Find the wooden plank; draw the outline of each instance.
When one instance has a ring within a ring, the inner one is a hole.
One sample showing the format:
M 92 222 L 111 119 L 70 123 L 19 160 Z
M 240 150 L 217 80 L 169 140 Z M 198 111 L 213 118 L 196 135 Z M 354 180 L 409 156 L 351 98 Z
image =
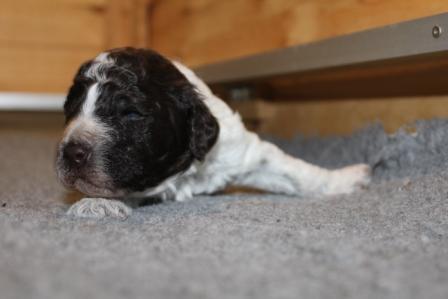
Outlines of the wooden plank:
M 106 32 L 106 42 L 107 48 L 113 48 L 126 46 L 134 44 L 136 39 L 135 24 L 134 25 L 135 5 L 135 1 L 109 0 L 107 11 L 106 20 L 107 25 L 108 29 Z
M 299 101 L 293 102 L 266 102 L 261 100 L 238 103 L 230 103 L 233 108 L 240 112 L 246 125 L 257 132 L 289 138 L 300 133 L 308 136 L 317 135 L 332 135 L 349 134 L 374 122 L 382 122 L 387 132 L 393 133 L 402 126 L 421 119 L 444 118 L 448 117 L 448 96 L 435 96 L 433 97 L 377 98 L 366 100 L 352 99 L 330 100 Z
M 123 46 L 144 46 L 148 35 L 146 30 L 148 21 L 147 15 L 149 0 L 131 0 L 127 1 L 115 0 L 24 0 L 20 1 L 5 0 L 0 3 L 0 62 L 2 66 L 0 70 L 0 91 L 65 92 L 69 86 L 76 70 L 82 62 L 95 56 L 100 52 L 108 48 Z
M 98 53 L 97 49 L 72 48 L 37 46 L 23 47 L 0 44 L 0 60 L 1 64 L 0 77 L 0 90 L 5 91 L 20 91 L 43 92 L 66 92 L 76 71 L 81 63 L 87 59 L 93 57 Z
M 108 2 L 106 20 L 107 24 L 106 41 L 106 48 L 112 48 L 128 46 L 141 47 L 147 46 L 148 29 L 149 25 L 148 8 L 150 4 L 150 0 L 129 0 L 125 1 L 121 0 L 109 0 Z
M 136 7 L 136 12 L 135 16 L 136 22 L 136 38 L 135 47 L 148 47 L 150 40 L 150 31 L 151 21 L 150 16 L 152 9 L 153 4 L 153 0 L 137 0 Z
M 0 62 L 2 66 L 0 70 L 0 90 L 5 91 L 60 92 L 65 92 L 68 88 L 75 72 L 82 61 L 95 55 L 102 49 L 105 43 L 104 29 L 105 31 L 104 10 L 108 0 L 54 0 L 25 0 L 19 1 L 5 0 L 0 3 Z
M 0 5 L 0 43 L 5 44 L 10 44 L 27 46 L 35 44 L 50 46 L 96 47 L 101 48 L 104 44 L 104 38 L 105 24 L 103 20 L 106 2 L 103 0 L 59 1 L 41 0 L 37 1 L 33 0 L 16 1 L 8 0 L 3 0 Z
M 432 0 L 425 1 L 417 0 L 335 0 L 331 1 L 325 0 L 262 0 L 219 1 L 207 0 L 186 1 L 180 0 L 156 0 L 152 12 L 151 46 L 171 57 L 180 59 L 191 66 L 195 66 L 298 44 L 307 43 L 371 28 L 436 14 L 448 11 L 448 1 Z

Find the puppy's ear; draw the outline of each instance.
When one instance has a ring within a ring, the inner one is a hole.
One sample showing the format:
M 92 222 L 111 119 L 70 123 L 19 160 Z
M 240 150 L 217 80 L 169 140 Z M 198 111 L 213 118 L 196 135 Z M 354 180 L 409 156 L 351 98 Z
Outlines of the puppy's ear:
M 196 160 L 203 161 L 205 157 L 216 141 L 219 133 L 219 126 L 217 120 L 211 113 L 201 97 L 196 91 L 190 91 L 190 98 L 192 106 L 190 108 L 190 137 L 189 144 L 190 150 Z

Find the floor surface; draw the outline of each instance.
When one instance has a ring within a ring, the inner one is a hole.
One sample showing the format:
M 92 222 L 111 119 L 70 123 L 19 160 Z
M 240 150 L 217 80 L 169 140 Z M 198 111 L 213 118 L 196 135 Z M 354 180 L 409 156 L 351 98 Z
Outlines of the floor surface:
M 386 135 L 379 126 L 373 126 L 348 137 L 306 139 L 299 137 L 291 141 L 275 141 L 289 152 L 321 165 L 336 167 L 356 162 L 369 162 L 374 168 L 374 182 L 368 189 L 351 195 L 322 198 L 297 198 L 275 195 L 244 194 L 200 197 L 186 203 L 170 202 L 138 208 L 127 221 L 74 219 L 65 215 L 67 194 L 55 179 L 53 168 L 56 134 L 25 130 L 0 130 L 0 298 L 22 298 L 184 298 L 448 298 L 448 121 L 439 120 L 420 123 L 393 136 Z

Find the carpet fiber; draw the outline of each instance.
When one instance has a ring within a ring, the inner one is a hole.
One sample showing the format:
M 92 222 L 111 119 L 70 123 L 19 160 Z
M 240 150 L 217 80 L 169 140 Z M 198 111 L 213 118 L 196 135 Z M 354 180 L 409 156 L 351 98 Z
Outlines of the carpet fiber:
M 27 132 L 0 132 L 0 298 L 97 298 L 278 298 L 448 298 L 448 121 L 435 120 L 419 123 L 392 136 L 386 134 L 378 124 L 347 137 L 321 138 L 297 138 L 291 141 L 273 140 L 287 151 L 308 161 L 333 168 L 357 162 L 369 162 L 374 168 L 374 182 L 368 189 L 348 196 L 337 196 L 321 199 L 252 194 L 203 196 L 186 203 L 169 202 L 137 208 L 127 221 L 74 219 L 64 215 L 69 205 L 63 201 L 67 193 L 57 184 L 53 170 L 53 160 L 56 138 L 47 135 Z

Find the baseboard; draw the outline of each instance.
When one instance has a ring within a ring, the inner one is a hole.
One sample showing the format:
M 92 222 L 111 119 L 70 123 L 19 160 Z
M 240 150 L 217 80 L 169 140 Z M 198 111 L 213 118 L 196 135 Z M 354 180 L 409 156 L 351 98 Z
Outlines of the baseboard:
M 64 100 L 65 102 L 65 94 L 47 93 L 33 93 L 11 92 L 0 92 L 0 111 L 62 111 Z

